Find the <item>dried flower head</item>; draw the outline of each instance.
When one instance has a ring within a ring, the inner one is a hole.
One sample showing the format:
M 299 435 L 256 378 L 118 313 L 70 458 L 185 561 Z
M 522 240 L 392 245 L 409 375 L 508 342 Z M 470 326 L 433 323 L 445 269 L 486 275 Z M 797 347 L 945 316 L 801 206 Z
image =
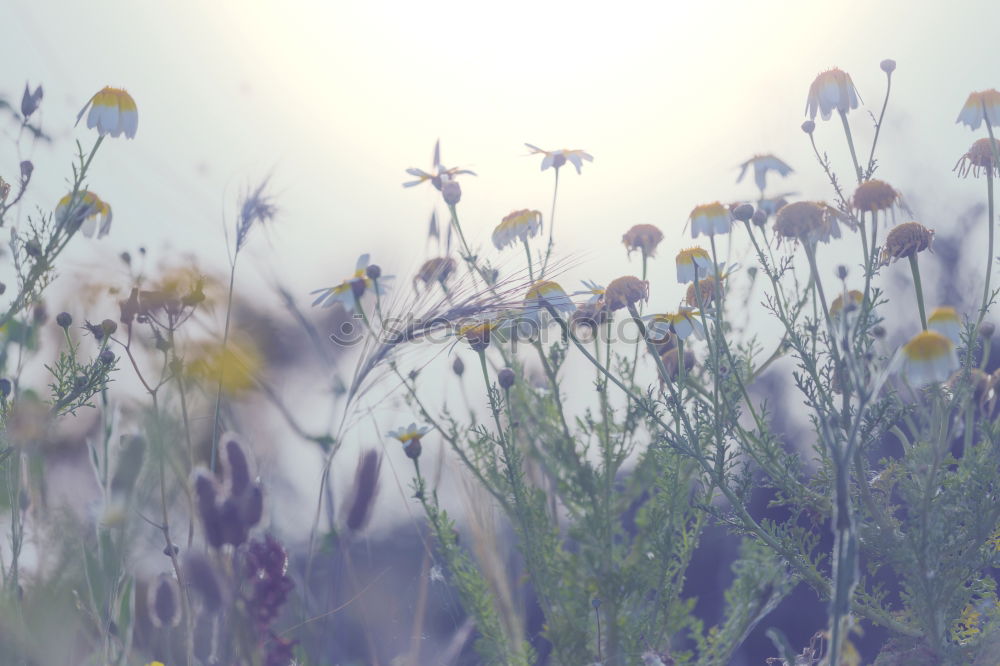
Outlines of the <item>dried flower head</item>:
M 993 128 L 1000 125 L 1000 91 L 992 89 L 971 93 L 956 120 L 956 123 L 963 123 L 973 130 L 978 130 L 985 118 Z
M 238 215 L 235 228 L 236 238 L 236 252 L 240 251 L 244 246 L 251 230 L 258 225 L 263 225 L 272 221 L 277 213 L 277 209 L 270 194 L 265 191 L 269 182 L 266 178 L 255 189 L 244 194 L 240 202 Z
M 755 183 L 760 191 L 766 190 L 766 180 L 768 172 L 776 172 L 779 176 L 784 177 L 793 172 L 792 168 L 784 162 L 772 154 L 755 155 L 740 165 L 741 170 L 736 182 L 741 183 L 749 169 L 753 168 Z
M 603 306 L 610 311 L 616 311 L 638 302 L 648 300 L 649 292 L 649 283 L 633 276 L 623 276 L 614 280 L 608 285 L 602 298 Z
M 934 231 L 915 221 L 911 221 L 896 226 L 889 233 L 883 248 L 881 259 L 884 266 L 891 261 L 909 257 L 930 248 L 934 235 Z
M 456 266 L 456 261 L 450 257 L 439 257 L 429 259 L 422 264 L 413 281 L 418 281 L 423 282 L 425 286 L 429 286 L 435 282 L 444 286 L 448 280 L 454 273 Z
M 641 251 L 644 257 L 654 257 L 656 248 L 663 239 L 663 233 L 656 227 L 649 224 L 639 224 L 633 226 L 624 234 L 622 239 L 629 255 L 635 250 Z
M 807 98 L 806 113 L 813 122 L 818 112 L 823 120 L 829 120 L 834 110 L 842 114 L 858 107 L 858 96 L 852 80 L 849 74 L 837 68 L 833 68 L 819 74 L 811 85 Z
M 1000 155 L 1000 140 L 985 137 L 974 142 L 967 153 L 962 156 L 956 164 L 953 170 L 957 171 L 961 177 L 967 177 L 970 173 L 975 177 L 979 177 L 981 171 L 989 175 L 1000 175 L 1000 165 L 994 162 L 995 153 Z
M 79 113 L 76 122 L 78 124 L 89 107 L 90 111 L 87 118 L 87 128 L 96 128 L 101 136 L 109 134 L 113 137 L 117 137 L 124 133 L 127 138 L 131 139 L 135 137 L 138 123 L 137 107 L 135 101 L 125 90 L 108 86 L 96 93 L 84 106 Z
M 852 203 L 855 209 L 864 212 L 876 212 L 890 209 L 900 202 L 900 193 L 883 180 L 873 179 L 860 184 L 856 189 L 852 199 Z
M 685 300 L 688 305 L 693 308 L 703 308 L 713 304 L 715 299 L 715 294 L 717 290 L 722 294 L 723 288 L 723 282 L 728 274 L 722 274 L 721 276 L 711 275 L 690 284 L 687 290 Z
M 803 201 L 785 205 L 779 209 L 775 218 L 774 229 L 778 237 L 807 243 L 826 242 L 841 236 L 839 222 L 845 221 L 843 216 L 836 210 L 824 203 L 818 202 Z
M 541 170 L 543 171 L 551 167 L 557 170 L 563 166 L 567 161 L 574 165 L 579 175 L 581 172 L 583 160 L 593 162 L 593 157 L 582 149 L 563 149 L 551 151 L 547 151 L 527 143 L 525 145 L 530 149 L 532 154 L 542 154 L 544 157 L 541 166 Z
M 690 213 L 689 222 L 693 239 L 702 234 L 712 236 L 712 235 L 730 233 L 732 219 L 726 207 L 720 201 L 695 207 Z

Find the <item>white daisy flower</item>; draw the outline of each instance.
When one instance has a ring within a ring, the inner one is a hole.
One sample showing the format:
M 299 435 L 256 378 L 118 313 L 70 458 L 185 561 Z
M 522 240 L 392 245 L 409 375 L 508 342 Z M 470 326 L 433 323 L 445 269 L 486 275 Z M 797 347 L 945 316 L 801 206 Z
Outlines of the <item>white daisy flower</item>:
M 685 284 L 695 281 L 699 277 L 705 277 L 712 269 L 712 260 L 707 250 L 699 247 L 692 247 L 679 252 L 676 257 L 677 279 L 678 283 Z
M 694 334 L 699 340 L 704 338 L 704 328 L 700 320 L 701 314 L 697 309 L 683 308 L 677 312 L 651 315 L 643 317 L 646 323 L 653 342 L 663 342 L 671 333 L 683 340 Z
M 137 107 L 135 101 L 125 90 L 111 87 L 105 87 L 91 98 L 80 111 L 77 118 L 77 125 L 89 107 L 90 111 L 87 117 L 87 128 L 96 128 L 101 136 L 109 134 L 113 137 L 119 137 L 123 132 L 128 139 L 135 138 L 138 122 Z
M 563 149 L 552 151 L 547 151 L 539 148 L 531 144 L 525 144 L 532 152 L 532 154 L 543 154 L 544 156 L 541 167 L 542 172 L 550 167 L 559 170 L 567 161 L 573 164 L 579 175 L 581 172 L 583 160 L 593 162 L 593 157 L 588 153 L 579 149 Z
M 946 306 L 935 308 L 926 321 L 929 330 L 937 332 L 949 339 L 953 345 L 958 346 L 961 342 L 962 322 L 955 308 Z
M 760 191 L 766 190 L 766 179 L 768 171 L 773 171 L 784 177 L 791 173 L 793 169 L 783 161 L 771 154 L 765 154 L 754 156 L 740 165 L 741 170 L 736 182 L 741 183 L 750 167 L 753 167 L 755 183 Z
M 390 279 L 394 276 L 379 276 L 377 280 L 373 279 L 369 270 L 370 255 L 366 253 L 359 257 L 354 274 L 349 278 L 335 286 L 312 291 L 312 295 L 318 295 L 312 305 L 317 306 L 330 307 L 339 302 L 347 311 L 352 312 L 357 301 L 370 289 L 377 289 L 379 295 L 384 294 L 384 282 Z
M 84 190 L 77 192 L 75 197 L 70 193 L 61 198 L 57 205 L 55 212 L 56 221 L 61 225 L 70 229 L 77 228 L 84 236 L 93 237 L 96 233 L 98 238 L 104 237 L 110 230 L 112 219 L 111 207 L 92 192 Z
M 707 235 L 725 234 L 730 232 L 732 219 L 726 207 L 718 201 L 710 204 L 700 205 L 693 209 L 689 217 L 692 239 L 702 234 Z
M 814 121 L 818 111 L 823 120 L 829 120 L 834 110 L 845 114 L 850 110 L 858 107 L 858 95 L 850 75 L 836 67 L 819 74 L 811 85 L 807 99 L 806 114 Z
M 1000 91 L 992 89 L 971 93 L 957 118 L 956 123 L 961 123 L 967 125 L 973 130 L 978 130 L 984 119 L 988 119 L 991 126 L 996 127 L 1000 126 Z
M 897 362 L 904 378 L 912 387 L 921 387 L 928 384 L 944 382 L 959 368 L 959 364 L 954 344 L 944 335 L 936 331 L 922 331 L 901 347 Z
M 492 234 L 492 242 L 498 250 L 514 244 L 518 241 L 523 243 L 529 238 L 537 236 L 542 229 L 542 212 L 535 210 L 523 209 L 513 211 L 502 219 L 501 223 L 495 228 Z

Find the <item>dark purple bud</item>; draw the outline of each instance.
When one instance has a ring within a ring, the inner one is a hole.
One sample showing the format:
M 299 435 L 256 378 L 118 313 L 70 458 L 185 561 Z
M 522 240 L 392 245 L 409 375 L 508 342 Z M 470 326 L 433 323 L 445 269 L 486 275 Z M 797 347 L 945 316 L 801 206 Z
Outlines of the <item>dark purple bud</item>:
M 896 69 L 896 61 L 892 59 L 886 59 L 880 62 L 880 67 L 885 73 L 890 74 Z
M 188 583 L 196 592 L 201 600 L 203 608 L 210 613 L 215 613 L 221 609 L 223 601 L 223 592 L 218 578 L 208 558 L 199 553 L 192 552 L 185 558 L 184 570 Z
M 979 333 L 982 337 L 987 339 L 992 337 L 995 332 L 995 325 L 991 322 L 983 322 L 980 327 Z
M 257 525 L 261 521 L 263 510 L 263 492 L 260 486 L 255 483 L 247 492 L 242 499 L 241 510 L 241 518 L 243 523 L 247 528 L 251 528 Z
M 515 373 L 509 368 L 505 367 L 499 371 L 497 377 L 500 387 L 505 390 L 509 390 L 515 382 Z
M 67 329 L 72 323 L 72 316 L 67 312 L 62 312 L 57 315 L 56 320 L 57 325 L 63 329 Z
M 234 546 L 238 546 L 245 542 L 248 536 L 248 528 L 243 522 L 240 503 L 236 498 L 230 497 L 223 502 L 219 510 L 219 515 L 224 543 L 230 544 Z
M 452 369 L 455 374 L 460 377 L 463 375 L 465 367 L 461 357 L 456 356 L 454 360 L 452 365 Z
M 462 192 L 459 183 L 453 180 L 448 180 L 442 183 L 441 190 L 443 198 L 446 204 L 450 206 L 456 205 L 461 199 Z
M 742 204 L 735 207 L 732 211 L 732 216 L 737 220 L 745 222 L 749 221 L 752 217 L 754 213 L 754 207 L 749 204 Z
M 32 162 L 28 160 L 25 160 L 20 162 L 20 169 L 22 182 L 25 186 L 32 176 L 34 167 Z
M 837 266 L 836 271 L 836 276 L 841 280 L 845 280 L 848 275 L 848 268 L 843 264 Z
M 120 260 L 127 266 L 131 266 L 132 260 L 131 255 L 128 251 L 123 251 L 119 256 Z
M 21 113 L 26 121 L 37 109 L 43 96 L 43 91 L 41 86 L 36 87 L 35 92 L 31 92 L 27 83 L 26 83 L 21 103 Z
M 216 618 L 207 613 L 202 612 L 198 615 L 194 624 L 193 639 L 192 637 L 194 654 L 204 664 L 215 663 L 212 661 L 215 652 L 216 642 Z
M 74 388 L 78 390 L 83 390 L 87 386 L 88 382 L 88 377 L 81 375 L 79 375 L 74 378 Z
M 162 553 L 168 557 L 176 556 L 179 552 L 179 548 L 176 544 L 172 544 L 163 548 Z
M 114 353 L 109 349 L 105 349 L 99 354 L 99 359 L 103 364 L 107 365 L 111 365 L 115 362 L 116 358 Z
M 149 597 L 147 602 L 150 617 L 155 627 L 174 627 L 178 625 L 181 619 L 179 589 L 176 581 L 172 576 L 161 575 L 153 585 L 148 588 Z
M 26 254 L 31 257 L 36 258 L 40 257 L 42 253 L 41 244 L 37 239 L 31 239 L 25 243 L 24 248 Z
M 224 436 L 225 442 L 225 451 L 227 458 L 227 469 L 229 480 L 231 496 L 240 496 L 249 488 L 251 480 L 247 458 L 242 447 L 236 439 Z
M 0 395 L 4 398 L 8 397 L 12 390 L 12 384 L 9 379 L 4 378 L 0 378 Z
M 420 456 L 422 452 L 422 444 L 420 438 L 416 438 L 409 441 L 404 447 L 404 452 L 407 457 L 416 461 Z
M 194 485 L 197 501 L 198 509 L 206 539 L 210 546 L 218 549 L 225 543 L 221 518 L 217 504 L 217 492 L 215 480 L 207 470 L 199 470 L 195 472 Z
M 814 132 L 815 128 L 815 122 L 812 120 L 807 120 L 802 123 L 801 127 L 802 131 L 810 135 Z
M 359 460 L 354 479 L 354 484 L 345 525 L 350 531 L 355 532 L 362 530 L 369 522 L 373 506 L 379 490 L 379 474 L 381 463 L 381 455 L 375 450 L 369 450 L 364 453 Z
M 382 273 L 380 266 L 375 264 L 373 264 L 366 267 L 366 274 L 370 279 L 376 280 L 381 277 Z
M 766 222 L 768 217 L 766 212 L 758 209 L 754 213 L 751 218 L 752 223 L 757 226 L 762 227 Z
M 101 322 L 101 327 L 105 335 L 109 336 L 115 333 L 117 329 L 117 323 L 110 319 L 106 319 Z

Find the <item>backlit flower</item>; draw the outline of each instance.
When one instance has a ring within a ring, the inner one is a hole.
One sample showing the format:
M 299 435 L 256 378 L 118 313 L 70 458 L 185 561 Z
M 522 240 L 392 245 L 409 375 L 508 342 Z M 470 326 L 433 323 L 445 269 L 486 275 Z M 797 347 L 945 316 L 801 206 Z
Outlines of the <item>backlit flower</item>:
M 417 427 L 415 423 L 412 423 L 408 426 L 399 428 L 388 432 L 387 435 L 399 441 L 402 445 L 408 457 L 414 458 L 419 456 L 419 452 L 421 445 L 421 439 L 429 430 L 428 426 Z
M 901 348 L 900 362 L 902 374 L 910 385 L 918 387 L 933 383 L 946 381 L 959 366 L 953 342 L 939 332 L 927 330 L 920 333 L 915 336 Z
M 527 143 L 525 144 L 532 152 L 532 154 L 542 154 L 544 157 L 541 166 L 541 170 L 543 171 L 551 167 L 557 169 L 564 165 L 567 161 L 573 164 L 579 174 L 582 168 L 582 160 L 593 162 L 593 158 L 590 154 L 580 149 L 563 149 L 552 151 L 547 151 Z
M 440 140 L 435 145 L 432 168 L 430 173 L 416 168 L 410 168 L 406 169 L 406 173 L 417 178 L 416 180 L 403 183 L 403 187 L 413 187 L 421 184 L 425 182 L 430 182 L 437 190 L 441 191 L 443 183 L 449 180 L 453 180 L 457 175 L 477 175 L 469 170 L 457 168 L 448 168 L 440 163 Z
M 739 183 L 743 180 L 749 168 L 753 168 L 755 183 L 760 191 L 766 190 L 766 179 L 768 171 L 774 171 L 783 178 L 793 171 L 791 167 L 778 158 L 771 154 L 764 154 L 754 156 L 740 165 L 741 170 L 736 182 Z
M 702 234 L 712 236 L 710 235 L 730 233 L 732 219 L 726 207 L 718 202 L 698 206 L 692 210 L 689 219 L 693 239 Z
M 128 139 L 135 138 L 138 122 L 137 107 L 134 100 L 125 90 L 111 87 L 105 87 L 91 98 L 80 111 L 77 118 L 77 125 L 89 107 L 90 111 L 87 117 L 87 128 L 96 128 L 101 136 L 109 134 L 113 137 L 119 137 L 123 132 Z
M 995 89 L 991 89 L 972 93 L 971 92 L 955 123 L 962 123 L 968 126 L 973 130 L 979 129 L 984 118 L 988 120 L 989 124 L 994 127 L 1000 126 L 1000 92 Z
M 312 305 L 317 306 L 330 307 L 339 302 L 347 311 L 353 311 L 356 303 L 368 290 L 377 287 L 379 294 L 383 293 L 383 282 L 392 276 L 382 276 L 377 283 L 367 274 L 370 256 L 369 254 L 364 254 L 359 257 L 356 265 L 356 269 L 353 275 L 339 284 L 332 287 L 311 291 L 312 296 L 318 294 Z
M 961 342 L 961 335 L 962 325 L 961 320 L 955 308 L 947 306 L 937 307 L 928 317 L 927 322 L 928 329 L 939 333 L 943 335 L 951 341 L 953 345 L 958 346 Z
M 699 275 L 703 276 L 707 275 L 712 268 L 712 260 L 707 250 L 699 247 L 693 247 L 681 251 L 677 254 L 676 259 L 677 279 L 679 284 L 685 284 L 694 281 Z
M 901 224 L 892 229 L 889 233 L 882 251 L 881 261 L 884 265 L 896 260 L 909 257 L 929 248 L 933 239 L 934 231 L 915 221 Z
M 1000 140 L 993 139 L 986 137 L 975 141 L 967 153 L 960 158 L 953 170 L 958 171 L 960 176 L 967 177 L 970 173 L 975 177 L 979 177 L 981 170 L 988 174 L 992 171 L 994 175 L 1000 174 L 1000 166 L 994 162 L 994 150 L 1000 155 Z
M 843 115 L 850 110 L 858 107 L 858 98 L 856 90 L 850 75 L 836 67 L 819 74 L 811 85 L 807 99 L 806 114 L 814 121 L 818 111 L 823 120 L 829 120 L 834 109 Z
M 562 288 L 556 282 L 545 280 L 535 282 L 528 290 L 524 299 L 524 308 L 527 315 L 536 315 L 542 311 L 547 311 L 550 307 L 556 311 L 568 313 L 575 311 L 576 307 Z
M 873 179 L 859 185 L 853 195 L 852 202 L 855 209 L 865 212 L 876 212 L 890 209 L 900 202 L 900 193 L 883 180 Z
M 701 340 L 704 336 L 704 329 L 700 320 L 701 315 L 698 311 L 688 308 L 684 308 L 676 312 L 651 315 L 644 317 L 652 341 L 657 344 L 664 341 L 671 334 L 682 340 L 687 338 L 693 333 Z
M 858 308 L 861 304 L 863 300 L 863 293 L 858 290 L 851 290 L 844 294 L 838 295 L 833 301 L 830 306 L 829 311 L 831 318 L 837 318 L 846 310 L 848 313 Z
M 633 276 L 625 276 L 613 280 L 607 287 L 602 299 L 604 307 L 613 312 L 638 302 L 648 300 L 649 290 L 649 283 Z
M 635 250 L 641 251 L 644 257 L 651 257 L 655 256 L 655 251 L 658 245 L 663 239 L 663 233 L 656 227 L 649 224 L 639 224 L 633 226 L 624 234 L 622 239 L 629 255 Z
M 492 241 L 497 249 L 502 249 L 519 241 L 523 243 L 529 238 L 537 236 L 542 228 L 542 212 L 535 210 L 523 209 L 513 211 L 502 219 L 501 223 L 495 228 L 492 234 Z
M 109 232 L 112 220 L 112 212 L 109 205 L 92 192 L 88 191 L 78 191 L 75 197 L 70 193 L 61 198 L 56 207 L 55 216 L 57 223 L 70 230 L 79 229 L 82 234 L 88 237 L 93 237 L 96 231 L 98 239 L 104 236 Z

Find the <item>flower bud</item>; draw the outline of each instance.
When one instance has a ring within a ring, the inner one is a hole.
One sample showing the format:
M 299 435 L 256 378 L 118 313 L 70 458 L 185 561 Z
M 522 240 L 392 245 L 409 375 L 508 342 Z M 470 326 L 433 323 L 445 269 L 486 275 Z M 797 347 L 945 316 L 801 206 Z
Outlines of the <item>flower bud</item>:
M 461 200 L 461 188 L 458 182 L 453 180 L 449 180 L 442 183 L 441 191 L 444 200 L 447 205 L 452 206 L 456 205 Z
M 42 253 L 40 242 L 36 239 L 31 239 L 25 243 L 24 248 L 26 254 L 31 257 L 36 258 L 40 257 Z
M 841 280 L 845 280 L 848 274 L 848 270 L 846 266 L 841 264 L 837 266 L 836 270 L 836 274 L 837 278 Z
M 360 299 L 363 295 L 366 289 L 366 283 L 364 279 L 359 278 L 351 281 L 350 286 L 354 297 Z
M 515 373 L 509 368 L 505 367 L 499 371 L 498 376 L 497 376 L 500 387 L 505 390 L 509 390 L 515 382 Z
M 106 319 L 101 322 L 101 327 L 103 332 L 105 336 L 109 336 L 115 333 L 117 329 L 117 323 L 110 319 Z
M 377 280 L 381 277 L 382 273 L 380 266 L 376 264 L 372 264 L 366 267 L 366 275 L 373 280 Z
M 995 325 L 991 322 L 983 322 L 980 327 L 979 331 L 979 335 L 986 339 L 991 338 L 995 331 Z
M 224 450 L 226 455 L 227 469 L 231 496 L 240 495 L 247 491 L 251 481 L 248 461 L 243 448 L 233 435 L 225 437 Z
M 804 132 L 811 135 L 815 128 L 815 122 L 812 120 L 807 120 L 802 123 L 801 128 Z
M 72 323 L 72 319 L 71 315 L 67 312 L 62 312 L 57 315 L 56 320 L 57 325 L 63 329 L 67 329 Z
M 896 66 L 895 60 L 891 59 L 885 59 L 880 63 L 880 67 L 885 73 L 890 74 L 895 70 Z
M 767 213 L 764 211 L 759 209 L 755 210 L 751 218 L 752 223 L 757 226 L 762 227 L 767 221 Z
M 419 458 L 422 452 L 422 446 L 420 438 L 414 438 L 404 445 L 404 453 L 409 458 L 415 460 Z
M 735 207 L 732 211 L 732 216 L 737 220 L 745 222 L 751 220 L 754 214 L 754 207 L 749 204 L 742 204 Z
M 175 579 L 167 575 L 162 575 L 148 589 L 148 598 L 147 602 L 150 619 L 155 627 L 174 627 L 179 624 L 181 617 L 179 588 Z
M 30 179 L 33 173 L 34 166 L 32 162 L 28 160 L 24 160 L 20 162 L 20 170 L 22 181 L 25 185 Z
M 461 357 L 457 356 L 453 360 L 452 368 L 453 372 L 459 377 L 463 375 L 465 367 Z
M 886 332 L 885 328 L 880 325 L 875 325 L 871 330 L 873 336 L 877 339 L 882 339 L 886 336 Z
M 104 349 L 99 356 L 99 360 L 106 365 L 110 365 L 114 363 L 116 359 L 115 354 L 109 349 Z
M 0 397 L 5 398 L 9 396 L 12 390 L 12 385 L 9 379 L 4 378 L 0 378 Z

